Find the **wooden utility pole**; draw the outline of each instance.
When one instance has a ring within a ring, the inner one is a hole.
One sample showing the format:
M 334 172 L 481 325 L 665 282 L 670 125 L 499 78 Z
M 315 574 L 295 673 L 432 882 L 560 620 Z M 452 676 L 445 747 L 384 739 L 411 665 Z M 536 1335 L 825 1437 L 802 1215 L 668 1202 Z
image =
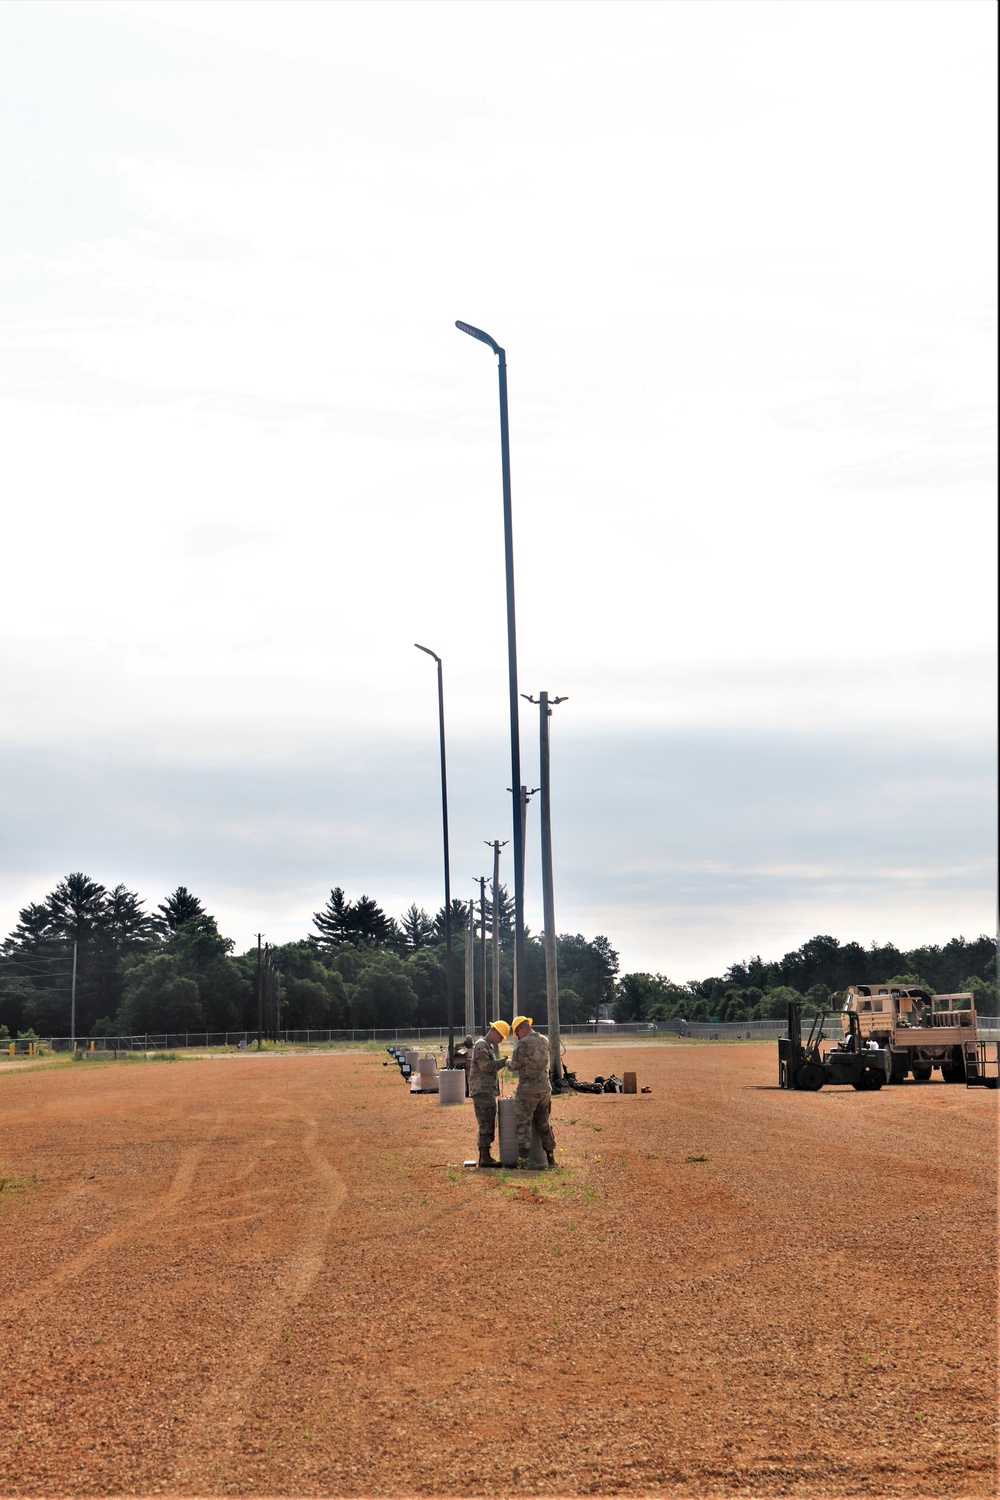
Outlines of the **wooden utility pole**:
M 500 850 L 509 841 L 485 841 L 493 849 L 494 855 L 492 886 L 492 971 L 491 1020 L 501 1019 L 500 1006 L 500 951 L 499 928 L 499 870 Z
M 468 919 L 465 932 L 464 967 L 465 1001 L 465 1035 L 475 1035 L 475 902 L 470 900 Z
M 556 697 L 550 700 L 547 692 L 541 692 L 537 701 L 540 709 L 541 857 L 548 1032 L 550 1053 L 550 1074 L 553 1090 L 561 1091 L 562 1078 L 557 959 L 553 887 L 551 821 L 549 728 L 552 706 L 568 700 L 564 697 Z
M 519 788 L 520 824 L 520 861 L 519 880 L 516 876 L 515 884 L 523 892 L 524 887 L 527 808 L 529 800 L 538 792 L 539 788 L 529 789 L 523 784 Z M 519 976 L 519 964 L 525 956 L 525 948 L 523 942 L 519 945 L 515 944 L 513 974 L 514 1007 L 512 1017 L 517 1013 L 526 1014 L 524 1010 L 518 1011 L 518 1004 L 527 1005 L 527 970 L 525 961 L 523 978 Z M 519 856 L 515 847 L 515 860 Z
M 257 991 L 258 1011 L 257 1044 L 258 1052 L 261 1047 L 263 1020 L 262 956 L 262 933 L 257 933 Z
M 486 921 L 486 908 L 485 895 L 486 877 L 479 877 L 480 892 L 480 989 L 483 1025 L 482 1035 L 485 1036 L 488 1026 L 487 994 Z
M 73 946 L 71 990 L 71 1017 L 70 1021 L 71 1039 L 71 1048 L 75 1053 L 76 1043 L 76 1005 L 77 973 L 78 941 L 74 939 Z

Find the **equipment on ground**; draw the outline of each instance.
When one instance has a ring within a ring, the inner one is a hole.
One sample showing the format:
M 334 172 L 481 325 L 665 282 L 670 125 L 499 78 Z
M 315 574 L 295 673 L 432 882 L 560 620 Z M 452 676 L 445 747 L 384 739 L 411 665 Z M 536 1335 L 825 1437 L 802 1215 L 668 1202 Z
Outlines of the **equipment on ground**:
M 851 984 L 845 992 L 841 1020 L 845 1035 L 857 1021 L 864 1041 L 873 1040 L 891 1053 L 891 1083 L 900 1085 L 910 1076 L 917 1082 L 927 1082 L 936 1068 L 945 1083 L 976 1082 L 982 1071 L 979 1067 L 978 1030 L 974 996 L 969 992 L 933 995 L 924 987 L 888 983 L 880 984 Z
M 592 1082 L 578 1080 L 576 1073 L 567 1069 L 564 1063 L 562 1084 L 564 1088 L 583 1093 L 622 1093 L 624 1089 L 623 1081 L 614 1074 L 606 1078 L 598 1074 Z
M 779 1088 L 813 1092 L 828 1084 L 849 1084 L 859 1091 L 878 1091 L 889 1078 L 891 1063 L 888 1049 L 863 1041 L 857 1017 L 852 1012 L 848 1038 L 822 1055 L 820 1045 L 825 1038 L 822 1028 L 825 1014 L 814 1017 L 806 1043 L 802 1041 L 802 1002 L 788 1002 L 788 1036 L 778 1040 L 779 1072 Z

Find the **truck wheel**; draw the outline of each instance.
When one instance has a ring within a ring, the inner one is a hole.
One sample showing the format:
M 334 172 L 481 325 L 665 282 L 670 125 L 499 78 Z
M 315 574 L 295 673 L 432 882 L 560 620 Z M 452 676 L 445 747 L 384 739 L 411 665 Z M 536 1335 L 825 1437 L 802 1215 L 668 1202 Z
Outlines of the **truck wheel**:
M 925 1082 L 930 1080 L 932 1071 L 931 1065 L 923 1064 L 925 1065 L 915 1065 L 912 1069 L 914 1080 L 918 1082 Z
M 853 1086 L 860 1091 L 879 1091 L 883 1085 L 884 1079 L 882 1072 L 866 1067 L 861 1073 L 858 1082 Z
M 795 1084 L 797 1089 L 807 1091 L 817 1091 L 822 1088 L 825 1081 L 825 1075 L 823 1069 L 817 1064 L 807 1062 L 800 1066 L 795 1076 Z
M 905 1054 L 892 1054 L 892 1067 L 889 1082 L 893 1084 L 901 1084 L 905 1082 L 909 1069 L 908 1059 Z

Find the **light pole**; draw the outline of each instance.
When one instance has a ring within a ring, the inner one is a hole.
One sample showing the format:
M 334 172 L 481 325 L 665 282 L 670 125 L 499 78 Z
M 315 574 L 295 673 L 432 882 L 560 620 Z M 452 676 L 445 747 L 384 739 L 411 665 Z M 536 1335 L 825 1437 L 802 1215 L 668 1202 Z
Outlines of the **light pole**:
M 415 643 L 415 647 L 434 659 L 437 666 L 442 812 L 444 863 L 446 961 L 446 1007 L 448 1031 L 448 1068 L 452 1070 L 454 1057 L 454 1035 L 453 1010 L 450 869 L 445 732 L 443 692 L 442 660 L 431 648 Z
M 499 373 L 500 426 L 505 553 L 510 727 L 515 919 L 515 977 L 514 1012 L 523 1015 L 527 1004 L 524 923 L 523 838 L 522 826 L 516 639 L 507 386 L 505 350 L 488 334 L 464 322 L 455 321 L 459 330 L 488 345 L 498 358 Z

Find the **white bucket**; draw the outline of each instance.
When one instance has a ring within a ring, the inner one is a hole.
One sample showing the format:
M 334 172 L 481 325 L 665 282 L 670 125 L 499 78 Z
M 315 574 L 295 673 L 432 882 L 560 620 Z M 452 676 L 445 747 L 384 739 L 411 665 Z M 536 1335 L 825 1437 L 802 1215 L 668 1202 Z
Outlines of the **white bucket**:
M 443 1069 L 438 1073 L 439 1095 L 439 1105 L 463 1103 L 465 1099 L 466 1075 L 464 1068 L 458 1069 Z

